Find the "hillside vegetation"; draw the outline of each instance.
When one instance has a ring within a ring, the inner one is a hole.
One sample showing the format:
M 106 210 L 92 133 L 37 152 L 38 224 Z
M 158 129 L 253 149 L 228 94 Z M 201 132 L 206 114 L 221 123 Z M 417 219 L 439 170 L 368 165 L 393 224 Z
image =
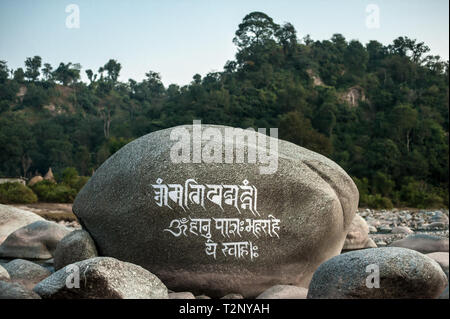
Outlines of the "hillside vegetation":
M 194 119 L 201 119 L 203 123 L 256 128 L 279 127 L 279 137 L 330 157 L 345 169 L 354 179 L 360 191 L 361 206 L 382 207 L 402 206 L 423 207 L 448 207 L 448 132 L 449 128 L 448 105 L 448 62 L 428 54 L 429 48 L 422 42 L 401 36 L 386 46 L 374 40 L 364 45 L 356 40 L 347 40 L 342 34 L 334 34 L 330 40 L 316 41 L 307 36 L 300 41 L 292 24 L 278 25 L 264 13 L 254 12 L 246 16 L 238 27 L 233 41 L 238 49 L 235 59 L 226 62 L 222 72 L 212 72 L 203 77 L 196 74 L 190 84 L 182 87 L 175 84 L 164 87 L 159 73 L 149 70 L 141 83 L 129 78 L 128 82 L 118 82 L 121 67 L 119 61 L 111 59 L 97 71 L 85 70 L 89 83 L 80 82 L 81 65 L 74 63 L 62 63 L 54 68 L 38 56 L 27 58 L 24 69 L 9 70 L 6 60 L 0 63 L 0 176 L 32 176 L 38 173 L 44 174 L 50 166 L 58 174 L 68 167 L 75 167 L 79 174 L 87 176 L 112 154 L 129 141 L 153 131 L 182 124 L 191 124 Z

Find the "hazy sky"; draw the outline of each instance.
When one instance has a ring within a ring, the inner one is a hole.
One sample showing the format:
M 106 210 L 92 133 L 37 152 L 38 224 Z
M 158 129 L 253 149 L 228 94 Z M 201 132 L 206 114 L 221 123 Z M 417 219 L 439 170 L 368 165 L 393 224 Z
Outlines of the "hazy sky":
M 120 80 L 125 81 L 129 79 L 142 80 L 148 70 L 159 72 L 165 85 L 176 83 L 181 85 L 189 83 L 195 73 L 205 74 L 211 71 L 220 71 L 227 60 L 233 59 L 236 49 L 232 42 L 236 30 L 243 17 L 253 11 L 263 11 L 278 23 L 291 22 L 297 30 L 299 39 L 309 33 L 314 40 L 328 39 L 335 33 L 342 33 L 348 40 L 357 39 L 364 44 L 373 39 L 389 45 L 396 37 L 403 35 L 423 41 L 432 49 L 432 54 L 437 54 L 447 60 L 449 56 L 449 0 L 390 0 L 386 1 L 376 0 L 308 0 L 278 0 L 274 1 L 254 0 L 233 0 L 219 1 L 197 0 L 186 1 L 178 0 L 131 0 L 127 1 L 95 0 L 0 0 L 0 60 L 6 60 L 10 68 L 23 67 L 25 57 L 40 55 L 44 62 L 49 62 L 55 67 L 61 62 L 79 62 L 83 68 L 82 74 L 85 80 L 84 70 L 91 68 L 96 71 L 111 58 L 117 59 L 122 65 Z M 80 12 L 80 28 L 67 28 L 66 19 L 70 14 L 65 11 L 68 4 L 76 4 Z M 367 13 L 366 8 L 370 3 L 379 7 L 380 28 L 367 28 L 366 23 Z

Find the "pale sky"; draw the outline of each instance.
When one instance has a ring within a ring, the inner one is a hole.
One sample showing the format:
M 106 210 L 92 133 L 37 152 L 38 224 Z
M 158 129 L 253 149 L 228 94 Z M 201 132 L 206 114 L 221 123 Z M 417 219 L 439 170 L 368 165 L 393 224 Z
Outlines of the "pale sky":
M 7 60 L 9 68 L 23 67 L 25 58 L 36 55 L 42 56 L 43 63 L 51 63 L 55 68 L 61 62 L 79 63 L 83 66 L 82 75 L 85 80 L 85 69 L 97 70 L 111 58 L 117 59 L 122 65 L 120 80 L 126 81 L 130 78 L 141 81 L 149 70 L 159 72 L 165 85 L 176 83 L 180 85 L 188 84 L 196 72 L 203 76 L 212 71 L 221 71 L 226 61 L 233 59 L 236 49 L 232 41 L 239 24 L 245 15 L 253 11 L 263 11 L 278 23 L 291 22 L 297 30 L 299 39 L 309 33 L 314 40 L 330 39 L 333 33 L 342 33 L 347 40 L 356 39 L 365 44 L 372 39 L 387 44 L 399 36 L 405 36 L 425 42 L 431 49 L 431 53 L 449 59 L 449 2 L 445 0 L 387 0 L 332 0 L 300 1 L 278 0 L 274 1 L 254 0 L 235 0 L 219 1 L 197 0 L 186 1 L 182 0 L 132 0 L 127 1 L 91 0 L 0 0 L 0 60 Z M 70 3 L 79 7 L 80 28 L 66 28 L 66 18 L 71 14 L 64 11 Z M 368 28 L 366 24 L 367 15 L 366 8 L 370 3 L 379 7 L 379 28 Z

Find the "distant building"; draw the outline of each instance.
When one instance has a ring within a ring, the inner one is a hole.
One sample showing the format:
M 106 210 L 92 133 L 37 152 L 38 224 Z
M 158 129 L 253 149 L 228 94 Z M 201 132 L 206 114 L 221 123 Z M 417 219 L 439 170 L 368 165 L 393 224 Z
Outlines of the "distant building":
M 7 183 L 12 183 L 16 182 L 20 183 L 24 185 L 26 185 L 26 180 L 24 178 L 18 177 L 20 178 L 0 178 L 0 184 Z

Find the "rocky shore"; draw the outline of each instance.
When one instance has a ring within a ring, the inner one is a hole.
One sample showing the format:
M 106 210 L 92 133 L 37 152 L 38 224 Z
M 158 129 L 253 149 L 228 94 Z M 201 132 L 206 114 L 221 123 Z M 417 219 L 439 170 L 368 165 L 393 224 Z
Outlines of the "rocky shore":
M 375 242 L 378 247 L 388 246 L 393 242 L 404 238 L 412 234 L 420 234 L 436 236 L 445 238 L 449 238 L 449 210 L 402 209 L 383 210 L 363 209 L 359 209 L 358 214 L 366 221 L 369 226 L 369 237 Z
M 265 290 L 255 299 L 378 298 L 448 298 L 448 266 L 449 262 L 448 245 L 449 229 L 448 210 L 391 209 L 383 210 L 359 209 L 346 241 L 343 252 L 322 264 L 315 272 L 309 287 L 279 284 Z M 21 223 L 27 224 L 17 229 L 8 229 L 10 233 L 0 245 L 0 298 L 134 298 L 179 299 L 212 299 L 204 294 L 195 294 L 189 291 L 173 291 L 167 288 L 160 279 L 141 267 L 109 257 L 99 257 L 94 243 L 89 234 L 74 220 L 47 221 L 35 216 L 35 222 L 30 212 L 0 204 L 0 231 L 6 232 L 8 225 L 15 227 Z M 368 274 L 365 267 L 368 262 L 382 265 L 383 277 L 391 277 L 391 281 L 381 283 L 381 289 L 367 289 L 364 285 Z M 74 265 L 85 274 L 80 288 L 67 287 L 67 279 L 71 274 Z M 221 299 L 243 299 L 242 294 L 230 292 Z M 401 277 L 404 282 L 399 286 L 396 277 Z M 414 290 L 408 291 L 404 285 Z
M 0 298 L 99 298 L 202 299 L 213 298 L 236 299 L 329 299 L 425 299 L 448 298 L 448 270 L 449 266 L 448 210 L 418 210 L 410 209 L 382 210 L 358 209 L 359 194 L 356 185 L 344 170 L 330 159 L 294 144 L 255 132 L 244 146 L 242 130 L 218 125 L 205 125 L 205 135 L 221 137 L 213 140 L 192 142 L 204 148 L 207 161 L 189 161 L 187 156 L 180 162 L 176 156 L 191 149 L 191 140 L 203 131 L 197 123 L 150 133 L 126 145 L 101 165 L 78 194 L 72 207 L 55 205 L 27 207 L 0 206 Z M 271 146 L 268 154 L 266 149 L 261 155 L 266 156 L 265 165 L 255 162 L 228 164 L 220 162 L 220 156 L 236 149 L 258 152 L 267 143 Z M 182 141 L 173 143 L 175 135 Z M 216 156 L 210 159 L 211 149 Z

